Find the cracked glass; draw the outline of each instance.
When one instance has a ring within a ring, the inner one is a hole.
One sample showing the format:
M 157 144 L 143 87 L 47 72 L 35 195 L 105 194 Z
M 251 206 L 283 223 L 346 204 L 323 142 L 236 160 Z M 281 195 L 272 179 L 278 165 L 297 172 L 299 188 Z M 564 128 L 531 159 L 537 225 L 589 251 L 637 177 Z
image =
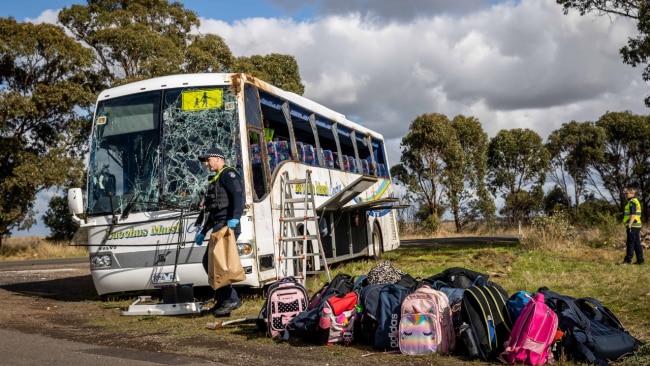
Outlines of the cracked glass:
M 177 89 L 149 92 L 115 98 L 98 103 L 96 111 L 92 138 L 88 182 L 88 214 L 122 213 L 128 208 L 132 212 L 154 210 L 171 206 L 189 207 L 197 203 L 207 186 L 208 179 L 211 174 L 197 158 L 212 147 L 220 148 L 226 156 L 226 163 L 242 173 L 238 111 L 235 94 L 223 87 L 205 87 L 198 89 Z

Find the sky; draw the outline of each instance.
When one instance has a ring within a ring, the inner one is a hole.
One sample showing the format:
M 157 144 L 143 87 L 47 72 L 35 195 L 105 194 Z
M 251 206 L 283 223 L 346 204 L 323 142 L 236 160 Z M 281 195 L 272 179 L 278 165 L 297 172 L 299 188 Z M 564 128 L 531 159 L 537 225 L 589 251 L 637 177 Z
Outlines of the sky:
M 628 110 L 641 115 L 650 114 L 643 102 L 650 89 L 642 79 L 642 68 L 624 65 L 618 50 L 637 34 L 635 23 L 622 17 L 588 15 L 581 17 L 575 11 L 566 16 L 554 0 L 270 0 L 189 0 L 180 2 L 199 16 L 201 24 L 197 32 L 219 34 L 235 56 L 263 55 L 274 53 L 293 55 L 297 61 L 305 89 L 304 96 L 346 115 L 349 119 L 385 135 L 391 165 L 399 163 L 401 139 L 407 134 L 411 122 L 421 114 L 440 113 L 451 119 L 458 115 L 477 117 L 490 138 L 503 129 L 526 128 L 536 131 L 544 140 L 564 123 L 594 121 L 607 112 Z M 58 11 L 73 4 L 85 5 L 86 1 L 32 0 L 24 3 L 3 1 L 0 17 L 12 16 L 19 22 L 55 22 Z M 13 236 L 30 235 L 47 235 L 50 231 L 40 222 L 52 192 L 39 194 L 37 224 L 28 232 L 15 232 Z

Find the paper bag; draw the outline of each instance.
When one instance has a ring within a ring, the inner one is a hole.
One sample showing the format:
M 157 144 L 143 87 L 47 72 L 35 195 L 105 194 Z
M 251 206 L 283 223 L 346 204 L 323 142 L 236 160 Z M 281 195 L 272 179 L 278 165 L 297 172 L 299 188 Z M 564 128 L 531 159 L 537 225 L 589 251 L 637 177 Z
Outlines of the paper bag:
M 214 290 L 246 279 L 246 275 L 243 268 L 237 249 L 235 235 L 232 229 L 225 226 L 218 231 L 211 234 L 208 248 L 209 252 L 208 261 L 208 283 Z

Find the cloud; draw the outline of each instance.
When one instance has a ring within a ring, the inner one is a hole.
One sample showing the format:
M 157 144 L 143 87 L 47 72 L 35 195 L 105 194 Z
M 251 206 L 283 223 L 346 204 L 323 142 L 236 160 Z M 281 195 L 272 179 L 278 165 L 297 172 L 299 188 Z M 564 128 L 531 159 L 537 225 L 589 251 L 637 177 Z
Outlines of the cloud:
M 554 0 L 528 0 L 497 3 L 473 0 L 474 8 L 456 4 L 461 2 L 420 2 L 427 6 L 411 6 L 419 2 L 369 1 L 342 1 L 310 2 L 308 6 L 320 6 L 316 17 L 299 22 L 288 19 L 251 18 L 231 24 L 209 21 L 202 22 L 201 32 L 220 34 L 236 55 L 266 54 L 274 52 L 295 55 L 306 88 L 305 95 L 392 139 L 391 161 L 395 164 L 399 158 L 398 141 L 405 135 L 412 120 L 424 113 L 442 113 L 451 118 L 459 114 L 477 117 L 491 137 L 503 128 L 532 128 L 544 138 L 564 122 L 594 120 L 609 110 L 631 110 L 636 113 L 647 114 L 642 98 L 649 92 L 640 71 L 622 63 L 618 50 L 636 30 L 633 23 L 623 18 L 564 15 Z M 275 4 L 300 7 L 298 2 L 275 0 Z M 380 16 L 387 22 L 376 22 Z
M 47 9 L 42 12 L 37 18 L 25 18 L 24 22 L 36 24 L 47 23 L 58 24 L 58 14 L 61 9 Z
M 438 0 L 434 1 L 428 0 L 413 0 L 405 1 L 383 0 L 270 0 L 271 3 L 291 13 L 295 13 L 305 8 L 311 8 L 319 17 L 338 16 L 353 14 L 357 14 L 369 22 L 394 22 L 405 23 L 420 18 L 425 18 L 439 14 L 464 14 L 486 8 L 492 5 L 495 1 L 483 0 Z

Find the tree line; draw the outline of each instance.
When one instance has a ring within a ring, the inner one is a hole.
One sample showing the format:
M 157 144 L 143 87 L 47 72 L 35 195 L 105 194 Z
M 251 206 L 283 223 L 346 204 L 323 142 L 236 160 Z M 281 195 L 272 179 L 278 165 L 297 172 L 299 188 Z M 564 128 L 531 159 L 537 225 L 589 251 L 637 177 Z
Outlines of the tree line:
M 643 212 L 647 212 L 650 202 L 650 117 L 625 112 L 607 112 L 594 122 L 567 122 L 550 134 L 545 142 L 535 131 L 525 128 L 501 130 L 490 140 L 477 118 L 459 115 L 450 120 L 446 115 L 434 113 L 421 115 L 413 121 L 406 136 L 401 141 L 402 154 L 400 164 L 391 167 L 392 177 L 407 188 L 406 201 L 417 205 L 418 209 L 414 217 L 433 229 L 445 212 L 453 218 L 457 232 L 461 232 L 468 223 L 496 220 L 497 212 L 508 224 L 527 223 L 537 216 L 561 210 L 568 212 L 576 223 L 588 224 L 594 214 L 608 213 L 622 216 L 626 202 L 625 187 L 636 187 Z M 550 183 L 554 187 L 545 192 L 544 187 Z M 494 200 L 502 202 L 498 211 Z
M 294 56 L 275 53 L 245 57 L 235 57 L 223 39 L 216 34 L 200 34 L 196 32 L 200 24 L 197 14 L 184 8 L 181 3 L 164 0 L 89 0 L 87 5 L 73 5 L 60 11 L 57 25 L 45 23 L 39 24 L 17 22 L 13 17 L 0 18 L 0 248 L 3 239 L 11 235 L 12 230 L 27 230 L 36 223 L 35 201 L 37 194 L 52 187 L 82 186 L 84 178 L 84 157 L 87 152 L 93 106 L 99 92 L 107 88 L 138 80 L 170 74 L 212 72 L 245 72 L 286 90 L 302 95 L 305 91 Z M 53 200 L 44 219 L 57 239 L 74 233 L 74 223 L 71 219 L 62 221 L 55 217 L 65 209 L 65 199 Z
M 97 93 L 107 88 L 142 79 L 171 74 L 197 72 L 246 72 L 288 91 L 303 95 L 304 89 L 295 57 L 276 53 L 236 58 L 220 35 L 196 33 L 200 24 L 198 16 L 180 3 L 166 0 L 88 0 L 86 5 L 73 5 L 59 12 L 58 25 L 21 23 L 10 17 L 0 19 L 0 243 L 15 230 L 27 230 L 36 223 L 35 201 L 37 194 L 52 187 L 82 186 L 93 106 Z M 585 211 L 586 204 L 621 209 L 623 187 L 631 183 L 639 186 L 644 211 L 648 205 L 647 156 L 643 147 L 647 137 L 647 118 L 622 112 L 605 114 L 598 122 L 568 123 L 551 135 L 545 145 L 535 132 L 527 129 L 506 130 L 489 140 L 475 117 L 455 116 L 451 122 L 442 114 L 428 114 L 416 118 L 402 141 L 402 163 L 393 168 L 393 176 L 411 189 L 406 199 L 419 203 L 418 217 L 424 222 L 434 223 L 447 209 L 452 214 L 458 231 L 467 223 L 479 219 L 492 220 L 496 213 L 495 197 L 505 202 L 499 213 L 511 222 L 526 219 L 553 206 L 564 206 L 576 213 Z M 555 0 L 567 13 L 575 9 L 582 15 L 590 14 L 624 16 L 637 22 L 639 34 L 620 50 L 623 62 L 633 66 L 647 64 L 650 53 L 650 15 L 646 1 Z M 52 200 L 44 219 L 55 237 L 69 235 L 70 229 L 58 218 L 65 209 L 65 200 L 60 197 Z M 542 189 L 548 175 L 557 186 L 545 195 Z M 650 81 L 650 70 L 646 65 L 642 79 Z

